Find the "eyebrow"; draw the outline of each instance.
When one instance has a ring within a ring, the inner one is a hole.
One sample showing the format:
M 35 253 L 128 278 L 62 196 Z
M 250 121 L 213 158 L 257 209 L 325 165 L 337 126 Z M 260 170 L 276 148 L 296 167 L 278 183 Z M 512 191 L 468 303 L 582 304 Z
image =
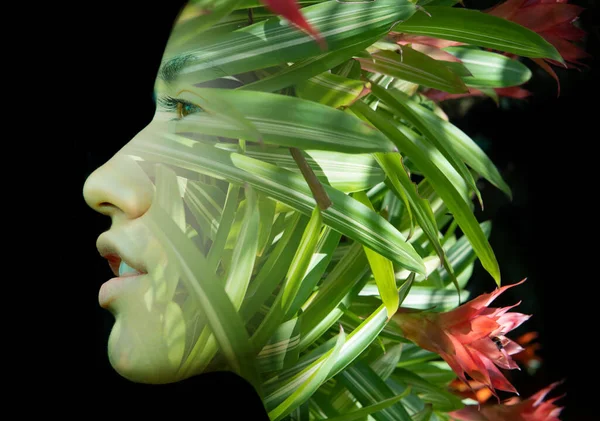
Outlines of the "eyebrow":
M 194 56 L 190 54 L 185 55 L 177 56 L 165 62 L 161 66 L 158 73 L 158 77 L 162 80 L 168 83 L 174 81 L 178 76 L 181 71 L 186 65 L 186 64 L 194 59 Z

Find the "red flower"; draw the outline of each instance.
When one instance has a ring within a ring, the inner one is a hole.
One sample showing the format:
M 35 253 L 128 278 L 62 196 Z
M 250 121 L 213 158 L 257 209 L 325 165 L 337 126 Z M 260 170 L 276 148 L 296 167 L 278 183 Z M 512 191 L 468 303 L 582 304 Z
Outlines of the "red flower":
M 560 421 L 558 417 L 562 409 L 553 403 L 562 397 L 561 396 L 544 401 L 546 395 L 562 382 L 555 382 L 527 399 L 522 401 L 518 398 L 512 398 L 502 404 L 485 405 L 480 408 L 476 405 L 470 405 L 460 410 L 449 413 L 452 419 L 460 421 Z
M 449 382 L 448 388 L 451 392 L 459 396 L 464 399 L 468 398 L 476 401 L 481 404 L 486 402 L 493 395 L 490 389 L 482 383 L 472 380 L 467 384 L 457 378 Z
M 449 365 L 463 382 L 468 384 L 466 373 L 474 380 L 484 384 L 496 395 L 495 389 L 518 393 L 497 367 L 508 369 L 519 369 L 510 356 L 523 350 L 518 344 L 505 337 L 506 334 L 531 317 L 520 313 L 509 312 L 514 306 L 499 308 L 488 307 L 494 300 L 507 289 L 523 282 L 499 288 L 491 293 L 482 295 L 449 312 L 437 313 L 401 309 L 394 317 L 408 339 L 425 349 L 439 354 Z
M 577 60 L 590 56 L 570 41 L 581 41 L 586 33 L 572 24 L 584 9 L 576 5 L 568 4 L 568 0 L 509 0 L 494 7 L 486 12 L 491 15 L 507 19 L 528 28 L 537 33 L 553 45 L 567 62 L 571 63 L 570 67 L 576 67 L 572 64 L 580 64 Z M 554 64 L 558 63 L 548 60 Z
M 280 15 L 295 25 L 302 30 L 303 30 L 313 37 L 320 45 L 321 49 L 326 50 L 326 45 L 325 41 L 321 36 L 318 31 L 313 28 L 306 20 L 302 14 L 297 3 L 297 0 L 261 0 L 262 3 L 270 10 L 274 13 Z
M 446 100 L 477 96 L 486 96 L 485 93 L 475 88 L 469 88 L 469 93 L 457 94 L 453 94 L 431 88 L 429 88 L 423 91 L 423 93 L 426 97 L 434 101 L 438 102 Z M 494 88 L 494 90 L 498 96 L 519 99 L 523 99 L 531 95 L 531 92 L 518 86 L 512 86 L 514 87 Z

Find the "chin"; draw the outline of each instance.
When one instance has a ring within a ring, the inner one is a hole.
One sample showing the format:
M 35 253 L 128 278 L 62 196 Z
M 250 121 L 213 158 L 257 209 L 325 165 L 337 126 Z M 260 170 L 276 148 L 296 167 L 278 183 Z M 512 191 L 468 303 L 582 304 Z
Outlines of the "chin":
M 172 383 L 185 379 L 179 372 L 178 374 L 182 351 L 175 347 L 168 347 L 162 334 L 159 323 L 152 323 L 158 319 L 147 312 L 143 313 L 127 312 L 129 313 L 117 313 L 115 322 L 108 341 L 108 355 L 111 365 L 120 375 L 129 380 L 137 383 L 158 384 Z

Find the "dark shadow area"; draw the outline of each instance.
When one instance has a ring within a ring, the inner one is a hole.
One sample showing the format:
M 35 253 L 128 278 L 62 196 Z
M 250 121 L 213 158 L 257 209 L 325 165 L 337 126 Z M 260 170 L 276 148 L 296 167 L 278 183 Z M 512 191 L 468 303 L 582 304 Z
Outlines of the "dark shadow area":
M 523 397 L 527 397 L 554 381 L 567 380 L 552 395 L 568 394 L 559 403 L 566 407 L 561 415 L 562 421 L 584 421 L 597 419 L 595 387 L 590 388 L 600 372 L 597 368 L 595 346 L 588 342 L 594 338 L 595 300 L 599 291 L 594 273 L 597 236 L 595 202 L 598 176 L 595 149 L 598 114 L 596 100 L 598 89 L 598 63 L 600 38 L 596 7 L 591 0 L 569 1 L 587 9 L 581 14 L 579 24 L 588 34 L 585 49 L 593 57 L 583 61 L 590 68 L 581 70 L 554 68 L 561 82 L 561 95 L 557 98 L 556 82 L 532 62 L 526 61 L 534 76 L 524 87 L 534 94 L 525 100 L 502 100 L 499 108 L 492 100 L 479 99 L 463 117 L 451 115 L 451 121 L 481 144 L 496 165 L 513 191 L 512 202 L 497 189 L 486 183 L 481 184 L 485 210 L 476 213 L 480 220 L 492 219 L 493 223 L 490 241 L 500 264 L 503 284 L 511 284 L 527 277 L 527 282 L 506 292 L 498 302 L 507 306 L 523 300 L 515 310 L 534 316 L 511 335 L 513 339 L 526 332 L 538 331 L 542 364 L 534 376 L 521 372 L 511 372 L 511 378 Z M 475 294 L 495 288 L 491 278 L 478 263 L 469 287 Z M 466 4 L 471 7 L 480 2 L 471 1 Z

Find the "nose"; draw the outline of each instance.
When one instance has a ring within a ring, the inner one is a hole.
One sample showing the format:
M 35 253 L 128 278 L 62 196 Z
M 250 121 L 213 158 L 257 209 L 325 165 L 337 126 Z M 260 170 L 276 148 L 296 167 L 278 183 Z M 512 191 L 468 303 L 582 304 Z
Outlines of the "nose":
M 149 208 L 152 202 L 154 193 L 154 185 L 148 176 L 133 158 L 121 151 L 103 165 L 94 171 L 85 182 L 83 190 L 84 199 L 90 207 L 98 212 L 112 217 L 123 216 L 128 219 L 134 219 L 143 215 Z

